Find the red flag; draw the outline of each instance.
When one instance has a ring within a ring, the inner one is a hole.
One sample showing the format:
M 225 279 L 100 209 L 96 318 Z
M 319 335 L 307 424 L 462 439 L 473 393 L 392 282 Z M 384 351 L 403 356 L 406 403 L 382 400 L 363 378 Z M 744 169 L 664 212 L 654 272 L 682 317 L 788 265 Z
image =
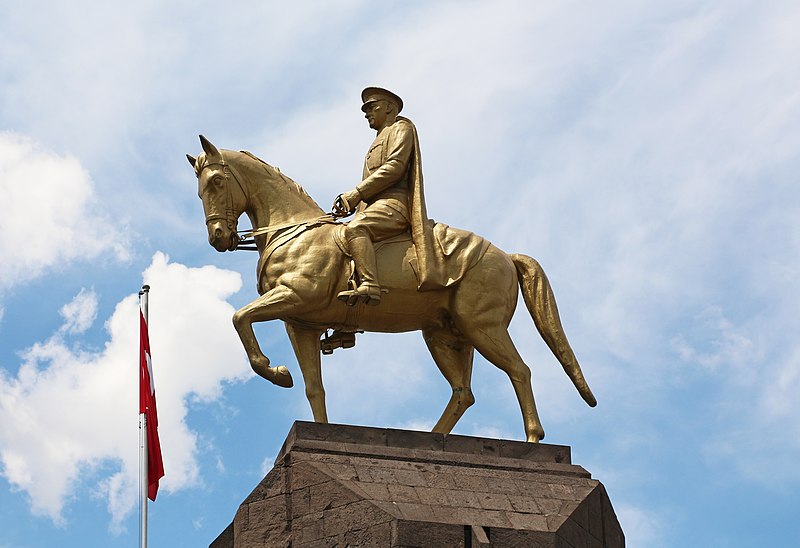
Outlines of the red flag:
M 158 423 L 155 393 L 152 372 L 148 328 L 140 307 L 140 413 L 144 413 L 146 417 L 148 460 L 148 499 L 155 501 L 159 485 L 160 478 L 164 476 L 163 462 L 158 434 Z

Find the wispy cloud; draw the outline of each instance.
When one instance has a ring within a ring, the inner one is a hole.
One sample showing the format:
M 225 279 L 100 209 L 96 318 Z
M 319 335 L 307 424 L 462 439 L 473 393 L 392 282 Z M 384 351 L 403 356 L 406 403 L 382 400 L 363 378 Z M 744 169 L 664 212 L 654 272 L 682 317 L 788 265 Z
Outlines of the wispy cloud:
M 668 546 L 664 541 L 663 529 L 666 525 L 662 520 L 660 516 L 646 509 L 626 504 L 620 504 L 615 507 L 615 511 L 625 534 L 626 545 L 655 548 Z
M 64 320 L 61 331 L 72 334 L 77 334 L 82 333 L 89 329 L 94 322 L 97 314 L 98 298 L 94 291 L 83 288 L 75 297 L 73 300 L 66 304 L 61 308 L 60 313 Z
M 692 329 L 675 337 L 672 343 L 680 359 L 693 365 L 699 365 L 712 370 L 723 368 L 730 374 L 740 376 L 746 375 L 748 379 L 753 379 L 751 364 L 762 362 L 764 355 L 745 328 L 735 325 L 723 315 L 720 307 L 707 307 L 692 324 Z M 740 378 L 740 382 L 745 380 Z

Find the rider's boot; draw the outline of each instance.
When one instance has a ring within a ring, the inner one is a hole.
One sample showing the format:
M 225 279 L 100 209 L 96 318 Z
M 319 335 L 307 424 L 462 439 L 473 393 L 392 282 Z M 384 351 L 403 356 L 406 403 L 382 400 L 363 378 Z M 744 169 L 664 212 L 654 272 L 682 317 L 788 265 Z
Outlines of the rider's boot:
M 377 268 L 374 247 L 370 237 L 363 235 L 348 239 L 348 245 L 360 279 L 360 285 L 356 288 L 340 292 L 336 297 L 340 300 L 346 302 L 348 306 L 354 306 L 359 302 L 364 302 L 369 305 L 379 305 L 381 298 L 381 289 L 377 279 Z

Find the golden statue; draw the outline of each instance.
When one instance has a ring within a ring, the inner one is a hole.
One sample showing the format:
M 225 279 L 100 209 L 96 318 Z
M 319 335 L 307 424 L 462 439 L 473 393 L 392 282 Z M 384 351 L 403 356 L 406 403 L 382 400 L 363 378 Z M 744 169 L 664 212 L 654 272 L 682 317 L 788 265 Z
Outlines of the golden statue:
M 508 255 L 478 235 L 428 220 L 424 200 L 419 142 L 413 122 L 398 115 L 404 105 L 400 97 L 386 89 L 371 87 L 362 92 L 363 112 L 377 135 L 366 156 L 363 179 L 355 188 L 336 197 L 332 213 L 325 214 L 301 186 L 250 153 L 218 149 L 201 135 L 202 152 L 197 158 L 187 155 L 198 179 L 198 194 L 204 205 L 209 243 L 220 252 L 247 249 L 251 241 L 259 254 L 257 273 L 259 298 L 237 311 L 232 319 L 255 373 L 282 387 L 294 385 L 286 366 L 271 367 L 254 336 L 253 323 L 279 319 L 284 321 L 304 379 L 308 399 L 316 422 L 328 422 L 319 354 L 354 346 L 356 331 L 389 332 L 421 331 L 434 361 L 453 389 L 452 395 L 433 431 L 448 434 L 474 400 L 470 387 L 474 349 L 509 375 L 520 405 L 527 441 L 536 443 L 544 437 L 533 396 L 530 370 L 515 348 L 507 330 L 517 304 L 519 286 L 537 329 L 589 406 L 597 405 L 563 330 L 549 281 L 537 261 L 522 254 Z M 254 229 L 237 232 L 238 218 L 246 212 Z M 337 219 L 355 212 L 355 217 L 346 224 Z
M 373 244 L 411 230 L 420 275 L 419 286 L 421 290 L 442 287 L 448 285 L 442 272 L 432 272 L 433 265 L 429 266 L 424 261 L 431 255 L 432 241 L 431 229 L 427 219 L 422 182 L 421 160 L 416 129 L 411 121 L 398 115 L 404 104 L 396 94 L 382 88 L 370 87 L 362 92 L 362 108 L 371 128 L 376 129 L 377 135 L 366 155 L 361 183 L 354 189 L 338 196 L 334 202 L 333 211 L 336 216 L 343 217 L 356 210 L 356 215 L 344 228 L 345 243 L 360 276 L 359 285 L 353 289 L 341 292 L 338 297 L 352 306 L 360 301 L 373 305 L 380 304 L 381 294 Z M 437 274 L 437 280 L 431 279 Z

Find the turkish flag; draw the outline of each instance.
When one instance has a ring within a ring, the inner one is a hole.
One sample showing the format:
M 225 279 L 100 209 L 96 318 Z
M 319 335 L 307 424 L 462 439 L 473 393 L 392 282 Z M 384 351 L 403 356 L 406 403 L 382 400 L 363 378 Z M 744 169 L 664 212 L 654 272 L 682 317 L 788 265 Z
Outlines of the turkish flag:
M 148 460 L 148 499 L 155 501 L 159 485 L 160 478 L 164 476 L 164 471 L 160 443 L 158 433 L 158 423 L 155 392 L 152 372 L 149 340 L 147 323 L 140 309 L 140 413 L 144 413 L 146 417 Z

